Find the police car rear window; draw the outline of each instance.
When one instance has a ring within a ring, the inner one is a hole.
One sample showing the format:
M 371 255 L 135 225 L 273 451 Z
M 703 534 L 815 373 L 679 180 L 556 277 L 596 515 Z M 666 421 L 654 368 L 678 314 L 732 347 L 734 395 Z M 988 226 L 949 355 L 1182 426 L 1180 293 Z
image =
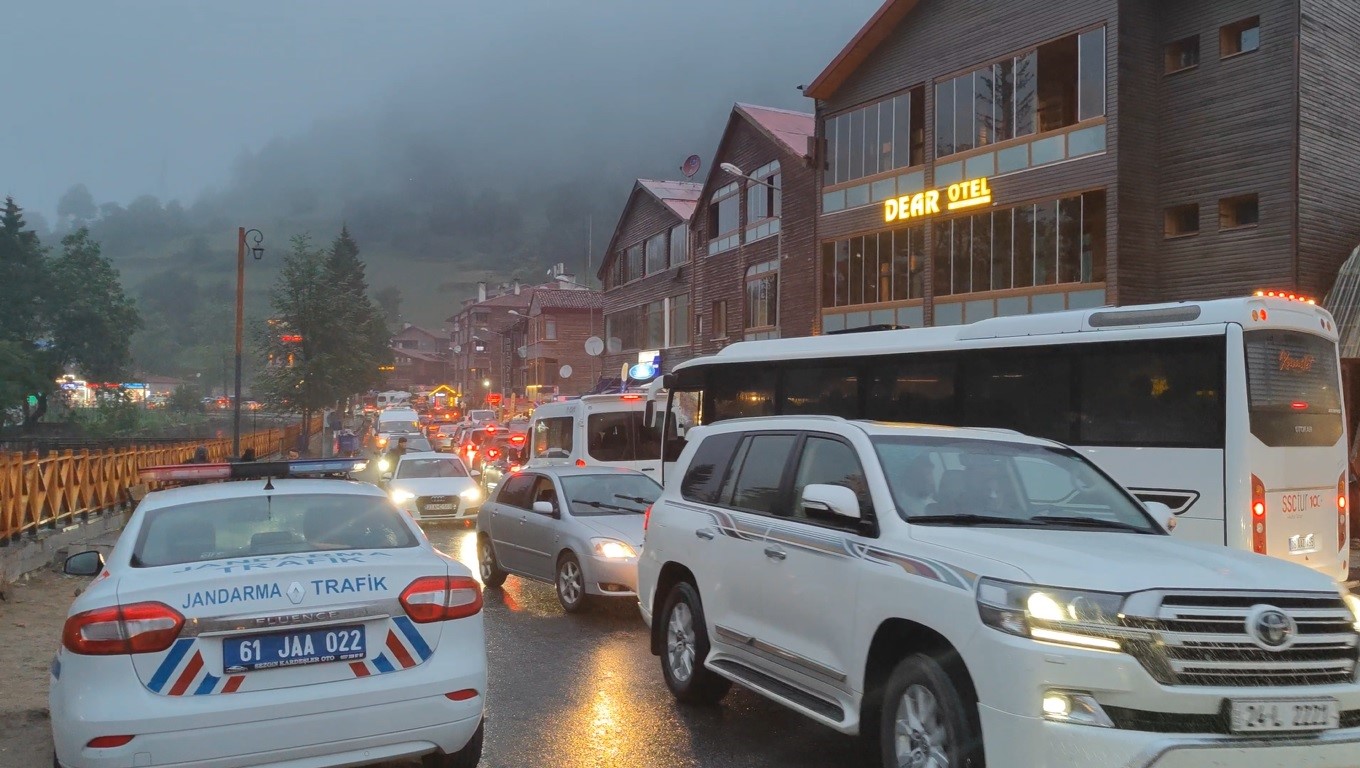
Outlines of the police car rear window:
M 290 495 L 276 494 L 210 501 L 159 508 L 147 511 L 130 563 L 135 567 L 151 567 L 231 558 L 355 549 L 373 550 L 415 547 L 419 543 L 396 509 L 383 498 L 334 494 Z

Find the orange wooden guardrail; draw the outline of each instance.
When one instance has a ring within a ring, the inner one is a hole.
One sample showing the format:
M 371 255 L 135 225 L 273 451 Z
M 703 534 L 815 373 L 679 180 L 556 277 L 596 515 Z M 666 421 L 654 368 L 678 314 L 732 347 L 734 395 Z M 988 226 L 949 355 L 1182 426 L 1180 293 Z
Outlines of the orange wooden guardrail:
M 181 463 L 191 459 L 198 446 L 206 446 L 210 461 L 225 461 L 231 454 L 231 439 L 223 438 L 170 444 L 104 449 L 54 452 L 40 458 L 37 453 L 0 453 L 0 546 L 17 536 L 43 528 L 61 526 L 77 516 L 111 509 L 129 501 L 128 489 L 139 483 L 138 470 L 152 466 Z M 261 458 L 281 452 L 296 444 L 300 435 L 301 423 L 241 435 L 241 451 L 253 448 Z M 321 417 L 313 419 L 311 435 L 321 429 Z

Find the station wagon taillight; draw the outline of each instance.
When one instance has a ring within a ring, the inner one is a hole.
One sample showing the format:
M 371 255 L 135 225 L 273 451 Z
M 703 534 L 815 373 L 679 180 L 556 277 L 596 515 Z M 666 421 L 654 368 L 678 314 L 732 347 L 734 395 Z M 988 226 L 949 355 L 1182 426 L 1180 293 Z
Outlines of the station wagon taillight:
M 1266 554 L 1266 505 L 1264 484 L 1254 473 L 1251 477 L 1251 518 L 1253 551 L 1262 554 Z
M 83 612 L 70 617 L 65 623 L 62 635 L 63 646 L 74 653 L 85 655 L 113 655 L 163 652 L 175 642 L 185 622 L 181 614 L 164 604 L 156 602 L 144 602 L 121 606 L 114 606 Z
M 412 582 L 401 594 L 400 602 L 409 617 L 415 622 L 426 623 L 464 618 L 478 613 L 482 606 L 482 595 L 479 582 L 467 577 L 422 577 Z

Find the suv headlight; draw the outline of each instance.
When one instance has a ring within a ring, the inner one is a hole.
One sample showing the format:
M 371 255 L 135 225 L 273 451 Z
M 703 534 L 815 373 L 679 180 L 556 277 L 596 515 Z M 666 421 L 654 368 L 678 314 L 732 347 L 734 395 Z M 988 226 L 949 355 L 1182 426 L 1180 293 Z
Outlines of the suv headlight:
M 401 489 L 394 489 L 390 494 L 392 501 L 396 504 L 400 505 L 415 498 L 415 494 L 411 492 Z
M 1342 595 L 1343 599 L 1352 612 L 1354 619 L 1354 627 L 1357 632 L 1360 632 L 1360 597 L 1343 590 Z
M 599 538 L 590 540 L 596 556 L 608 559 L 624 559 L 636 557 L 634 549 L 626 543 L 614 539 Z
M 1125 598 L 1122 594 L 1054 588 L 1008 582 L 984 578 L 979 583 L 977 594 L 978 613 L 984 624 L 1006 633 L 1052 643 L 1100 650 L 1121 651 L 1121 639 L 1144 639 L 1147 633 L 1122 626 L 1120 614 Z

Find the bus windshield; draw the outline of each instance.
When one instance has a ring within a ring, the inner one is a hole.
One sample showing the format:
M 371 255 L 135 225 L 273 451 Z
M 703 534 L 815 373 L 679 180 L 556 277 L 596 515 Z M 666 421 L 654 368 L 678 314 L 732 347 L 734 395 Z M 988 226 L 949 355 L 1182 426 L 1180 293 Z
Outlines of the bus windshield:
M 1264 330 L 1244 333 L 1247 367 L 1250 431 L 1267 446 L 1331 446 L 1340 439 L 1343 428 L 1340 382 L 1334 343 L 1322 337 L 1296 331 Z

